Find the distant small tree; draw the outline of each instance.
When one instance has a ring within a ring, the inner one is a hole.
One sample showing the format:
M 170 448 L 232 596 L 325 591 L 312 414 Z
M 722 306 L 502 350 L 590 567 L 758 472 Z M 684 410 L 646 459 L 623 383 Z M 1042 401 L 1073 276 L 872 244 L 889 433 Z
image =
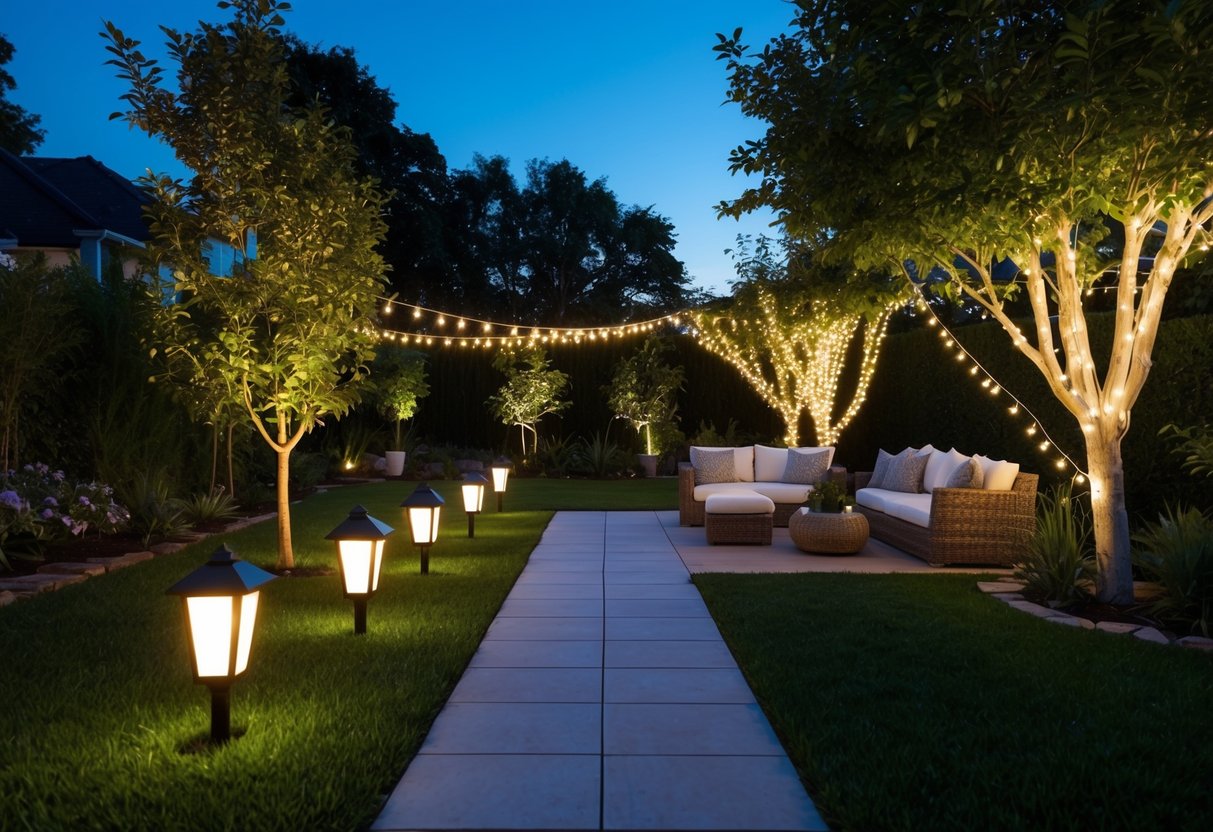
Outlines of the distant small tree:
M 568 387 L 568 375 L 551 367 L 544 349 L 536 344 L 516 350 L 504 349 L 494 357 L 493 367 L 506 375 L 507 379 L 498 392 L 488 400 L 489 407 L 506 426 L 519 426 L 523 456 L 527 455 L 527 431 L 533 436 L 533 451 L 538 449 L 538 422 L 544 415 L 561 412 L 571 405 L 571 401 L 560 401 Z
M 171 270 L 172 286 L 163 288 L 183 301 L 162 307 L 157 337 L 163 350 L 185 356 L 198 372 L 219 377 L 234 392 L 258 433 L 277 455 L 279 569 L 292 568 L 289 490 L 290 455 L 301 439 L 327 416 L 341 417 L 360 397 L 359 385 L 372 354 L 374 318 L 385 266 L 375 249 L 383 234 L 382 199 L 370 179 L 358 176 L 348 131 L 334 126 L 320 108 L 292 109 L 287 105 L 290 89 L 280 28 L 288 5 L 274 0 L 235 0 L 218 4 L 234 11 L 233 21 L 223 25 L 200 23 L 196 34 L 164 29 L 170 56 L 178 65 L 178 91 L 165 87 L 163 70 L 110 22 L 104 34 L 120 78 L 129 83 L 128 112 L 114 115 L 167 142 L 193 175 L 187 183 L 161 176 L 142 180 L 154 199 L 148 210 L 152 241 L 147 249 L 155 271 Z M 239 255 L 230 276 L 213 275 L 208 251 L 214 239 L 231 245 Z
M 659 441 L 667 432 L 662 428 L 674 422 L 677 412 L 676 393 L 683 388 L 685 370 L 680 366 L 671 366 L 664 361 L 664 356 L 672 350 L 668 342 L 658 337 L 650 337 L 637 352 L 617 364 L 611 384 L 602 387 L 616 416 L 629 422 L 645 440 L 646 454 L 655 454 L 663 450 L 654 444 L 654 427 Z
M 375 358 L 371 366 L 370 383 L 378 410 L 394 427 L 394 450 L 403 450 L 403 423 L 414 416 L 420 400 L 429 394 L 430 388 L 426 380 L 426 354 L 391 344 L 380 344 L 375 351 Z

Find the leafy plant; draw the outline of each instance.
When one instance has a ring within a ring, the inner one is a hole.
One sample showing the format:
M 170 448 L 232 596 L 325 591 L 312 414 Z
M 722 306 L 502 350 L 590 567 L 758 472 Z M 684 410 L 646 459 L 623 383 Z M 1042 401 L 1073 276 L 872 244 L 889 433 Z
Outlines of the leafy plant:
M 814 510 L 830 513 L 837 513 L 841 511 L 845 497 L 845 488 L 834 481 L 828 479 L 817 483 L 813 486 L 813 490 L 808 496 L 809 502 L 814 506 Z
M 625 419 L 645 438 L 645 454 L 660 454 L 666 449 L 659 444 L 664 435 L 660 429 L 675 422 L 677 411 L 676 394 L 684 385 L 684 369 L 680 366 L 674 367 L 665 363 L 663 355 L 672 349 L 666 340 L 650 336 L 639 350 L 616 366 L 611 384 L 602 387 L 617 418 Z M 654 441 L 655 428 L 658 442 Z
M 1154 604 L 1154 611 L 1162 617 L 1184 623 L 1207 637 L 1213 634 L 1213 520 L 1205 513 L 1195 508 L 1184 510 L 1169 507 L 1159 516 L 1158 523 L 1148 523 L 1132 537 L 1138 548 L 1135 560 L 1144 571 L 1163 585 L 1166 594 Z
M 1015 576 L 1024 581 L 1030 591 L 1043 597 L 1050 606 L 1056 608 L 1077 603 L 1089 597 L 1089 587 L 1094 578 L 1096 567 L 1091 545 L 1091 524 L 1089 516 L 1073 497 L 1068 483 L 1038 494 L 1036 530 L 1029 542 L 1027 558 L 1016 567 Z
M 1172 437 L 1177 445 L 1172 449 L 1173 453 L 1184 457 L 1183 466 L 1191 475 L 1213 478 L 1213 429 L 1209 425 L 1191 426 L 1182 429 L 1174 424 L 1169 424 L 1160 429 L 1159 435 Z
M 618 474 L 628 467 L 627 457 L 623 450 L 605 434 L 595 433 L 592 439 L 581 438 L 576 447 L 576 457 L 578 470 L 602 478 Z
M 167 476 L 161 468 L 147 472 L 141 472 L 121 493 L 130 512 L 130 529 L 141 536 L 142 543 L 145 547 L 155 537 L 171 537 L 189 528 L 182 503 L 171 495 Z
M 394 435 L 393 450 L 404 450 L 403 423 L 415 414 L 420 399 L 428 395 L 430 389 L 426 379 L 425 354 L 392 344 L 382 344 L 376 347 L 376 354 L 371 366 L 370 384 L 372 389 L 372 396 L 380 413 L 392 423 Z
M 697 432 L 690 440 L 691 445 L 707 447 L 736 447 L 740 442 L 738 424 L 734 418 L 730 417 L 723 435 L 718 431 L 714 423 L 710 421 L 706 422 L 700 421 Z
M 181 502 L 181 506 L 183 519 L 192 525 L 204 522 L 232 519 L 238 516 L 238 508 L 235 500 L 221 486 L 208 493 L 198 494 Z
M 526 437 L 528 430 L 534 439 L 533 450 L 538 450 L 538 422 L 545 415 L 560 412 L 570 406 L 571 402 L 561 400 L 568 388 L 568 375 L 550 367 L 546 352 L 540 345 L 530 345 L 517 351 L 503 349 L 494 358 L 493 367 L 507 376 L 506 383 L 487 401 L 491 409 L 506 426 L 519 426 L 523 455 L 528 454 Z
M 547 475 L 561 477 L 565 476 L 576 467 L 578 460 L 578 450 L 576 442 L 567 440 L 563 437 L 549 437 L 540 440 L 536 456 L 542 469 Z

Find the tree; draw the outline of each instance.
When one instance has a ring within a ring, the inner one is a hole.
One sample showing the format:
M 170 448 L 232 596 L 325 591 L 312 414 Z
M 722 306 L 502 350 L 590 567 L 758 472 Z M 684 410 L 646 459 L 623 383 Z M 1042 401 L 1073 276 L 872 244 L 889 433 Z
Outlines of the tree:
M 617 417 L 627 420 L 645 440 L 645 453 L 651 455 L 656 453 L 653 437 L 653 428 L 658 426 L 658 437 L 662 435 L 660 427 L 674 422 L 677 411 L 676 393 L 683 388 L 685 370 L 680 366 L 674 367 L 665 363 L 664 355 L 672 350 L 668 342 L 658 337 L 649 337 L 633 355 L 617 363 L 611 384 L 604 386 L 609 405 Z
M 800 444 L 800 414 L 810 414 L 818 446 L 834 445 L 862 406 L 881 351 L 891 314 L 904 299 L 882 274 L 867 273 L 865 282 L 846 283 L 845 272 L 816 265 L 813 255 L 784 246 L 777 252 L 768 239 L 760 238 L 753 247 L 743 238 L 735 255 L 739 281 L 734 284 L 733 298 L 726 308 L 706 308 L 691 312 L 699 344 L 733 364 L 762 399 L 778 413 L 785 424 L 784 442 L 793 447 Z M 860 340 L 861 359 L 850 400 L 836 419 L 837 405 L 849 353 L 857 335 Z
M 803 0 L 792 32 L 776 38 L 761 54 L 749 56 L 737 31 L 716 47 L 731 73 L 729 98 L 768 125 L 764 136 L 733 151 L 732 168 L 761 175 L 761 183 L 721 208 L 731 215 L 769 204 L 792 236 L 829 239 L 832 253 L 864 265 L 914 264 L 919 275 L 935 269 L 947 275 L 949 292 L 976 301 L 1004 328 L 1012 345 L 1035 366 L 1084 432 L 1099 573 L 1097 594 L 1104 602 L 1129 603 L 1133 598 L 1129 533 L 1120 447 L 1149 370 L 1163 302 L 1175 271 L 1208 245 L 1207 225 L 1213 216 L 1213 134 L 1208 107 L 1213 85 L 1204 56 L 1213 40 L 1213 6 L 1200 0 L 1133 2 L 1126 0 L 1073 0 L 1048 4 L 961 0 L 935 6 L 880 0 Z M 1112 342 L 1091 344 L 1083 300 L 1097 284 L 1116 296 Z M 1007 300 L 1026 292 L 1033 321 L 1022 329 L 1008 314 Z M 1004 259 L 1019 267 L 1016 280 L 995 280 L 993 266 Z
M 394 450 L 403 450 L 402 424 L 415 414 L 420 399 L 428 395 L 430 389 L 426 379 L 425 354 L 390 344 L 380 344 L 376 349 L 370 377 L 374 398 L 381 414 L 394 425 Z
M 530 432 L 534 440 L 533 449 L 538 450 L 538 422 L 544 415 L 562 412 L 572 403 L 560 400 L 568 388 L 568 375 L 558 370 L 551 369 L 545 350 L 539 345 L 529 345 L 517 350 L 503 348 L 494 358 L 493 367 L 507 376 L 505 384 L 488 401 L 490 408 L 506 426 L 518 426 L 520 431 L 522 454 L 527 455 L 526 433 Z
M 148 212 L 153 239 L 148 250 L 153 267 L 171 269 L 174 291 L 184 302 L 163 306 L 158 335 L 163 351 L 184 355 L 200 372 L 219 374 L 230 383 L 257 432 L 277 455 L 279 569 L 293 567 L 288 490 L 290 455 L 301 439 L 327 415 L 340 417 L 356 402 L 372 351 L 374 319 L 384 266 L 375 248 L 383 234 L 382 199 L 369 179 L 357 176 L 348 131 L 333 125 L 321 108 L 288 108 L 289 83 L 279 29 L 286 4 L 271 0 L 239 0 L 219 5 L 233 8 L 233 19 L 225 25 L 202 23 L 195 34 L 165 29 L 169 54 L 178 65 L 179 92 L 164 86 L 163 70 L 139 51 L 139 45 L 107 21 L 105 34 L 119 77 L 128 82 L 126 120 L 168 144 L 193 175 L 187 183 L 159 176 L 142 181 L 154 197 Z M 231 244 L 239 255 L 230 277 L 210 274 L 208 252 L 212 239 Z M 201 318 L 218 322 L 216 338 L 206 337 Z
M 46 132 L 38 128 L 40 116 L 26 112 L 23 108 L 7 100 L 5 95 L 16 88 L 15 79 L 2 67 L 12 60 L 15 49 L 10 41 L 0 34 L 0 147 L 18 156 L 31 154 L 42 142 Z

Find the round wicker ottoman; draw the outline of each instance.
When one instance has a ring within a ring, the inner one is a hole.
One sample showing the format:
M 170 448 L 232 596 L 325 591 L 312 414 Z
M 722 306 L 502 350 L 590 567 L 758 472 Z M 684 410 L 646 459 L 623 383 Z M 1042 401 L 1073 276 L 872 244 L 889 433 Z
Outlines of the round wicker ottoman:
M 869 538 L 869 527 L 866 517 L 859 513 L 819 513 L 802 509 L 791 516 L 788 527 L 791 539 L 800 550 L 813 553 L 836 554 L 855 554 L 861 550 Z

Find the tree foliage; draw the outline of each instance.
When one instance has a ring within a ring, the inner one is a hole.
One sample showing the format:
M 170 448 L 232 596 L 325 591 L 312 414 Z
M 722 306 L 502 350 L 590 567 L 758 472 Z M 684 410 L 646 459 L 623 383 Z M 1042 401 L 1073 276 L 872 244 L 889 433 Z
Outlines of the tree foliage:
M 537 345 L 530 345 L 517 349 L 501 349 L 494 358 L 493 367 L 506 375 L 506 382 L 488 402 L 491 410 L 506 426 L 519 426 L 523 456 L 527 454 L 527 431 L 533 438 L 532 452 L 538 450 L 538 424 L 544 415 L 559 413 L 568 407 L 572 402 L 562 401 L 569 384 L 568 375 L 551 367 L 544 348 Z
M 153 239 L 147 251 L 155 267 L 171 270 L 172 288 L 183 302 L 163 307 L 158 347 L 183 358 L 193 371 L 181 375 L 184 383 L 216 378 L 235 392 L 257 431 L 278 456 L 279 565 L 293 566 L 287 493 L 290 452 L 327 415 L 342 416 L 359 398 L 359 384 L 372 353 L 374 318 L 384 265 L 375 248 L 383 233 L 382 200 L 370 180 L 357 174 L 348 131 L 333 124 L 321 108 L 287 107 L 290 87 L 280 31 L 285 4 L 267 0 L 241 0 L 220 5 L 234 10 L 231 22 L 220 25 L 201 23 L 193 34 L 164 29 L 170 56 L 177 65 L 178 90 L 167 87 L 162 69 L 110 22 L 105 33 L 119 77 L 128 82 L 127 112 L 114 115 L 167 142 L 193 176 L 185 182 L 158 175 L 143 181 L 154 197 L 148 213 Z M 238 254 L 231 276 L 212 275 L 211 240 L 231 245 Z
M 18 156 L 30 154 L 42 143 L 46 132 L 38 127 L 41 120 L 40 116 L 29 113 L 19 106 L 6 99 L 8 93 L 17 88 L 16 81 L 3 67 L 12 60 L 15 49 L 11 42 L 0 33 L 0 147 Z
M 948 292 L 980 304 L 1006 330 L 1013 346 L 1035 365 L 1085 432 L 1102 600 L 1130 601 L 1132 589 L 1119 445 L 1146 377 L 1162 304 L 1174 274 L 1207 241 L 1204 227 L 1213 215 L 1213 142 L 1208 105 L 1213 87 L 1204 56 L 1213 40 L 1213 6 L 1199 1 L 1074 0 L 1026 4 L 1000 0 L 956 0 L 936 7 L 890 0 L 803 0 L 792 30 L 751 56 L 736 32 L 716 47 L 730 69 L 730 96 L 746 114 L 767 121 L 766 133 L 732 152 L 732 168 L 759 175 L 761 183 L 721 209 L 732 215 L 769 204 L 794 237 L 829 241 L 830 256 L 869 266 L 904 268 L 907 275 L 946 274 Z M 1117 323 L 1105 366 L 1095 366 L 1084 314 L 1084 297 L 1097 283 L 1116 294 Z M 1025 334 L 1008 314 L 1007 300 L 1024 293 L 1035 321 Z M 996 277 L 994 266 L 1010 261 L 1014 279 Z
M 373 398 L 381 415 L 392 423 L 394 431 L 394 450 L 403 450 L 402 424 L 415 414 L 420 400 L 429 394 L 430 388 L 426 380 L 426 354 L 391 344 L 380 344 L 376 347 L 371 369 L 370 381 Z
M 645 454 L 658 454 L 667 450 L 658 446 L 662 437 L 670 433 L 668 426 L 675 425 L 677 412 L 677 393 L 682 389 L 684 381 L 684 367 L 667 364 L 665 356 L 671 351 L 669 343 L 658 337 L 649 337 L 639 350 L 616 365 L 611 383 L 603 388 L 610 406 L 617 418 L 626 419 L 645 439 Z M 657 435 L 657 443 L 653 440 L 655 431 Z

